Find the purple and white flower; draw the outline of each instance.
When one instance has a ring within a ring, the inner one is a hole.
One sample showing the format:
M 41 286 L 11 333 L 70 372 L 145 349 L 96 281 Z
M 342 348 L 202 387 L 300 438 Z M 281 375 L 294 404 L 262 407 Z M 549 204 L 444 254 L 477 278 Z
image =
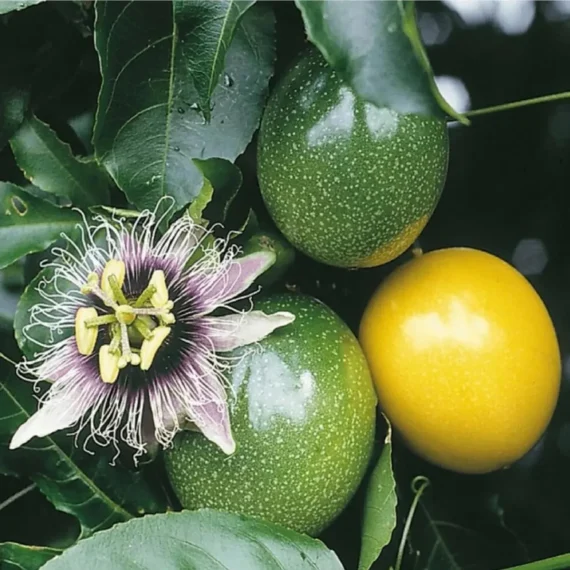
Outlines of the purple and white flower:
M 259 341 L 276 329 L 292 322 L 295 316 L 286 312 L 237 311 L 229 306 L 231 302 L 249 296 L 244 294 L 258 276 L 275 261 L 274 255 L 265 251 L 238 258 L 239 249 L 218 239 L 185 215 L 172 224 L 163 236 L 159 237 L 160 220 L 153 212 L 144 212 L 133 220 L 96 217 L 93 225 L 83 224 L 78 244 L 67 237 L 67 247 L 54 249 L 55 259 L 48 264 L 54 276 L 41 282 L 37 290 L 44 300 L 31 310 L 29 326 L 23 332 L 33 341 L 33 327 L 48 327 L 53 341 L 41 345 L 34 358 L 19 363 L 18 371 L 24 379 L 49 381 L 51 385 L 41 399 L 39 410 L 18 429 L 9 446 L 16 449 L 31 439 L 72 427 L 79 433 L 85 428 L 89 438 L 101 445 L 125 443 L 135 450 L 135 458 L 144 453 L 149 443 L 168 446 L 178 431 L 191 424 L 229 455 L 236 450 L 230 424 L 228 403 L 231 397 L 224 374 L 233 361 L 222 353 Z M 61 341 L 57 334 L 66 330 L 71 334 Z M 227 314 L 219 316 L 217 309 L 225 309 Z

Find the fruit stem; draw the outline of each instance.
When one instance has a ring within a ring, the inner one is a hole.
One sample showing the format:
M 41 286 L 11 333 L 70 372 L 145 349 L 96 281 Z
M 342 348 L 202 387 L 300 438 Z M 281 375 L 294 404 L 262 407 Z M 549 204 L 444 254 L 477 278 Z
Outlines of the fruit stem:
M 464 116 L 469 117 L 483 115 L 514 109 L 558 100 L 569 99 L 570 97 L 570 92 L 563 92 L 517 101 L 469 111 L 463 114 Z
M 525 564 L 518 566 L 505 569 L 503 570 L 564 570 L 570 567 L 570 553 L 562 555 Z
M 415 496 L 413 500 L 406 520 L 398 550 L 396 561 L 394 568 L 394 570 L 400 570 L 403 558 L 405 546 L 415 512 L 422 494 L 429 485 L 430 483 L 429 479 L 423 476 L 418 476 L 413 479 L 411 486 Z

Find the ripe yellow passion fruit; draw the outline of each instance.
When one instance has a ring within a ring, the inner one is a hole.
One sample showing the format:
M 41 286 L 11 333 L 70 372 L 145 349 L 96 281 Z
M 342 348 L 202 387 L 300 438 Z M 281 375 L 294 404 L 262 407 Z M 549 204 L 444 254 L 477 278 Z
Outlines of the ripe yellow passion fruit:
M 360 339 L 374 379 L 381 408 L 412 449 L 428 460 L 445 468 L 466 473 L 485 473 L 507 466 L 521 457 L 537 442 L 549 423 L 558 398 L 561 369 L 560 354 L 554 327 L 543 302 L 528 281 L 509 264 L 490 254 L 473 249 L 451 248 L 424 254 L 396 269 L 381 285 L 370 300 L 361 322 Z

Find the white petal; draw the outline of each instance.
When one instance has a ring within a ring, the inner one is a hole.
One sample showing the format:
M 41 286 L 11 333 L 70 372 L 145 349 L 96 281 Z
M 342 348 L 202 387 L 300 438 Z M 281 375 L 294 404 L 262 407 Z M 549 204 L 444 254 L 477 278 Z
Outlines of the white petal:
M 214 350 L 219 352 L 230 351 L 239 347 L 260 341 L 276 329 L 287 325 L 295 321 L 295 316 L 288 312 L 278 312 L 268 315 L 260 310 L 242 314 L 217 317 L 212 317 L 203 319 L 208 327 L 208 334 L 213 344 Z
M 275 253 L 267 251 L 261 251 L 246 256 L 231 260 L 216 270 L 206 274 L 190 275 L 189 279 L 193 284 L 193 289 L 198 292 L 196 303 L 198 312 L 204 314 L 209 313 L 219 306 L 234 299 L 246 290 L 254 283 L 255 279 L 275 263 L 276 257 Z
M 96 400 L 93 393 L 89 396 L 85 394 L 77 394 L 78 390 L 70 390 L 68 391 L 61 391 L 51 398 L 16 431 L 9 445 L 10 449 L 15 449 L 23 445 L 34 437 L 44 437 L 59 430 L 67 428 L 79 421 L 82 417 L 93 405 Z
M 192 407 L 192 420 L 202 433 L 208 439 L 218 446 L 226 455 L 234 454 L 236 447 L 235 441 L 231 432 L 231 426 L 228 411 L 227 404 L 222 405 L 214 402 L 206 405 Z
M 203 361 L 203 366 L 198 368 L 181 366 L 176 370 L 168 373 L 149 388 L 149 400 L 154 420 L 156 440 L 164 447 L 168 446 L 177 432 L 182 429 L 188 419 L 208 439 L 220 447 L 223 452 L 229 455 L 235 451 L 235 442 L 232 435 L 226 393 L 221 379 L 213 367 Z

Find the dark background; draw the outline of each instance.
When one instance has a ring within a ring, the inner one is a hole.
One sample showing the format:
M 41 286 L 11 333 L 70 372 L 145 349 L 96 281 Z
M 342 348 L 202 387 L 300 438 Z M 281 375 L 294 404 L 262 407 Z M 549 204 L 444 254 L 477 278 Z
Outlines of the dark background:
M 486 476 L 459 476 L 439 470 L 411 456 L 396 439 L 393 449 L 400 501 L 400 522 L 394 542 L 374 568 L 387 568 L 393 561 L 411 498 L 410 485 L 413 476 L 426 475 L 432 480 L 414 520 L 405 568 L 427 568 L 436 569 L 459 568 L 491 570 L 570 551 L 570 359 L 570 191 L 570 101 L 558 102 L 474 118 L 471 127 L 450 125 L 451 152 L 448 179 L 441 202 L 419 242 L 424 250 L 460 245 L 482 248 L 516 264 L 542 295 L 556 326 L 566 370 L 559 405 L 550 429 L 534 450 L 510 470 Z M 419 21 L 435 73 L 462 80 L 473 109 L 570 89 L 570 2 L 520 2 L 505 16 L 499 4 L 514 4 L 509 0 L 472 2 L 471 15 L 462 17 L 449 6 L 436 2 L 418 2 Z M 9 72 L 42 87 L 34 90 L 36 113 L 56 127 L 78 152 L 89 152 L 89 132 L 99 83 L 96 57 L 88 31 L 78 13 L 58 2 L 29 9 L 0 21 L 0 53 L 20 54 L 11 61 L 0 61 L 0 83 Z M 355 329 L 367 298 L 385 275 L 401 260 L 377 269 L 352 272 L 323 267 L 300 256 L 288 281 L 327 302 Z M 35 491 L 0 511 L 0 539 L 35 544 L 65 545 L 75 537 L 76 529 L 73 519 L 55 511 L 39 492 Z M 348 570 L 356 568 L 362 493 L 322 538 L 339 553 Z M 292 2 L 275 2 L 278 23 L 278 74 L 282 71 L 305 41 L 300 17 Z M 255 150 L 253 146 L 238 162 L 245 174 L 247 198 L 260 206 L 255 183 Z M 4 294 L 0 302 L 0 313 L 8 315 L 22 277 L 14 270 L 11 277 L 4 273 Z M 7 148 L 0 155 L 0 179 L 21 181 Z M 0 476 L 0 502 L 29 483 Z M 11 334 L 8 328 L 0 339 L 4 352 L 12 347 Z M 383 426 L 379 427 L 378 440 L 383 441 Z

